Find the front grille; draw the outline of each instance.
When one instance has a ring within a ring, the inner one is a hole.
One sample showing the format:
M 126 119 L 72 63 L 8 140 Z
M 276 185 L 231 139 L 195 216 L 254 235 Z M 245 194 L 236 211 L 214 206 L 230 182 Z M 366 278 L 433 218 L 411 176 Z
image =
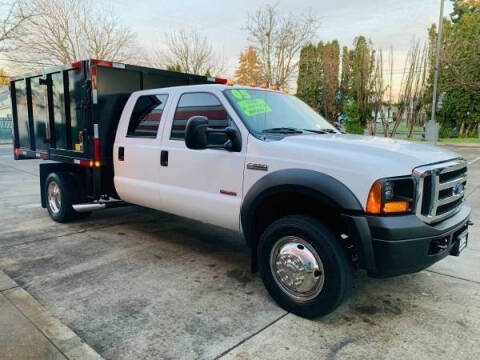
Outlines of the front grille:
M 451 216 L 457 212 L 464 200 L 464 193 L 467 180 L 467 166 L 466 161 L 460 159 L 431 165 L 423 166 L 414 169 L 413 173 L 417 183 L 417 195 L 416 214 L 423 220 L 428 223 L 438 222 Z

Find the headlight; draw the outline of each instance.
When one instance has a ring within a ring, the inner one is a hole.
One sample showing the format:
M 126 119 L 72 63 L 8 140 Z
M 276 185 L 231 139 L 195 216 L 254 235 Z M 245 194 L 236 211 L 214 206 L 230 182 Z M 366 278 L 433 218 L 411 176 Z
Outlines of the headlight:
M 415 188 L 413 179 L 410 177 L 402 177 L 400 178 L 394 178 L 380 179 L 373 184 L 370 190 L 367 201 L 366 212 L 372 214 L 408 213 L 413 211 L 415 193 L 414 188 Z

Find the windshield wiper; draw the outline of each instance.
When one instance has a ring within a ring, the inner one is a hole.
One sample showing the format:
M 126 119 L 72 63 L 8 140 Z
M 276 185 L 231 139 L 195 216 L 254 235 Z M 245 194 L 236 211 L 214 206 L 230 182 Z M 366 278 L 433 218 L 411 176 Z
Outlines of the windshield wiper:
M 305 131 L 313 132 L 319 134 L 337 134 L 337 131 L 336 131 L 332 129 L 326 128 L 322 128 L 324 129 L 302 129 Z
M 304 130 L 290 127 L 278 127 L 276 128 L 271 128 L 265 129 L 260 132 L 265 133 L 276 133 L 295 134 L 301 134 L 305 131 Z

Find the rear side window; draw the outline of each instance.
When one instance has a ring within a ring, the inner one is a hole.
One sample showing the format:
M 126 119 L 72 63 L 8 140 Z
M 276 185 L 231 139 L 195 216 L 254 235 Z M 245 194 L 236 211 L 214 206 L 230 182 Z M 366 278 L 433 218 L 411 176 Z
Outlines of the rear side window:
M 166 102 L 168 98 L 168 95 L 145 95 L 138 98 L 132 113 L 127 133 L 127 137 L 156 138 L 159 125 L 161 121 Z
M 173 122 L 170 138 L 174 140 L 183 140 L 185 136 L 185 129 L 187 121 L 193 116 L 204 116 L 208 118 L 210 128 L 217 128 L 222 129 L 232 124 L 227 112 L 216 96 L 209 93 L 184 93 L 181 97 L 178 103 Z M 223 144 L 227 139 L 225 135 L 221 134 L 210 134 L 208 140 L 210 144 Z

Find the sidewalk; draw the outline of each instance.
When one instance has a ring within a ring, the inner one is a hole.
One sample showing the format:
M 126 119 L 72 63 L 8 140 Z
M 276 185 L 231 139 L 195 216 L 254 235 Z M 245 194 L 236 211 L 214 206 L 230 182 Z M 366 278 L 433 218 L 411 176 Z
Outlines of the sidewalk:
M 0 356 L 2 360 L 19 359 L 102 359 L 97 353 L 86 344 L 72 331 L 58 320 L 46 312 L 38 302 L 0 270 Z

